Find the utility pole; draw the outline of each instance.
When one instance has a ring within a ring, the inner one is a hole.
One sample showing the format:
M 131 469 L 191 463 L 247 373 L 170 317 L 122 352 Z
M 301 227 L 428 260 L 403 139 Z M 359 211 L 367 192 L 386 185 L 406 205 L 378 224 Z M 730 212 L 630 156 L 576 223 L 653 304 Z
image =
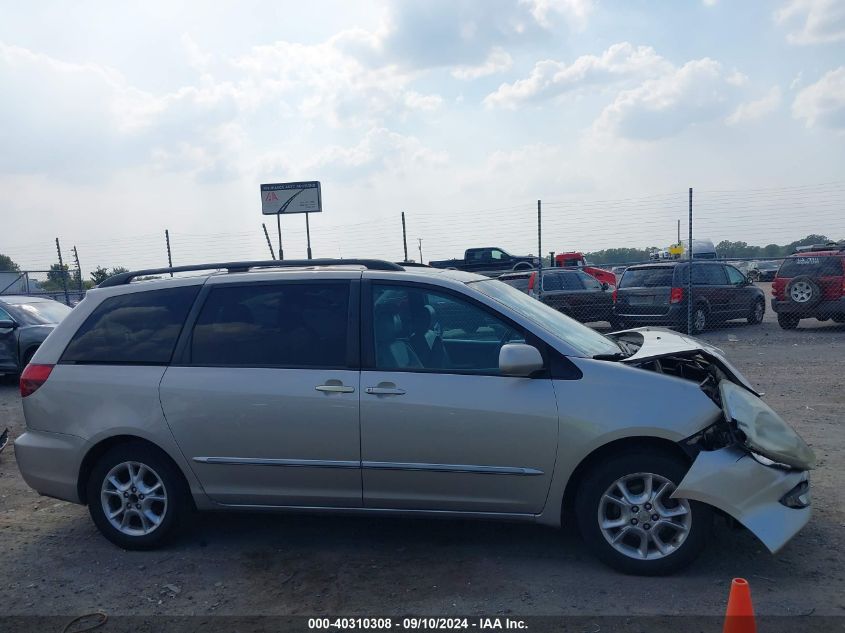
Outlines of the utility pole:
M 171 269 L 173 267 L 172 260 L 171 248 L 169 234 L 169 230 L 167 229 L 165 230 L 166 246 L 168 261 L 168 265 Z M 170 272 L 170 276 L 173 277 L 173 272 Z
M 681 239 L 680 237 L 681 233 L 681 222 L 679 218 L 677 221 L 677 243 L 680 247 Z
M 262 223 L 263 230 L 266 238 L 267 244 L 271 254 L 271 259 L 275 260 L 276 258 L 269 236 L 267 228 L 265 223 Z
M 408 262 L 408 252 L 406 234 L 406 226 L 405 215 L 404 210 L 402 213 L 401 211 L 402 229 L 403 240 L 404 256 L 404 262 Z
M 77 247 L 74 245 L 72 250 L 73 250 L 74 257 L 78 275 L 78 289 L 81 295 L 83 292 L 83 287 L 82 274 L 81 267 L 78 255 Z
M 422 238 L 417 238 L 418 240 L 418 244 L 420 259 L 420 264 L 424 263 L 423 259 L 422 248 Z
M 65 268 L 64 267 L 60 244 L 58 236 L 55 241 L 56 241 L 57 252 L 58 254 L 60 277 L 61 275 L 63 289 L 65 297 L 65 301 L 66 305 L 70 305 Z

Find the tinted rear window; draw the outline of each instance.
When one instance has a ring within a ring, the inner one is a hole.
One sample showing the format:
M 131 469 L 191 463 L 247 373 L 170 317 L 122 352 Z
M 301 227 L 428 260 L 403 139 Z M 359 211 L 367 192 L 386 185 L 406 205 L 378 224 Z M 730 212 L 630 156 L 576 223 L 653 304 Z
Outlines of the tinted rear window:
M 62 357 L 62 362 L 101 364 L 169 364 L 177 340 L 186 317 L 199 290 L 199 286 L 184 287 L 138 292 L 108 298 L 97 307 L 73 336 Z
M 832 276 L 841 276 L 843 273 L 842 261 L 840 257 L 824 256 L 805 256 L 785 259 L 776 276 L 790 278 L 804 275 L 808 275 L 813 277 Z
M 220 366 L 345 367 L 347 348 L 349 281 L 320 283 L 285 283 L 238 286 L 218 286 L 211 291 L 201 310 L 192 334 L 191 347 L 191 363 L 197 365 Z
M 657 267 L 655 268 L 627 269 L 623 275 L 618 288 L 643 287 L 671 287 L 673 284 L 674 267 Z
M 501 278 L 499 280 L 515 288 L 524 292 L 528 292 L 529 280 L 529 275 L 519 277 Z

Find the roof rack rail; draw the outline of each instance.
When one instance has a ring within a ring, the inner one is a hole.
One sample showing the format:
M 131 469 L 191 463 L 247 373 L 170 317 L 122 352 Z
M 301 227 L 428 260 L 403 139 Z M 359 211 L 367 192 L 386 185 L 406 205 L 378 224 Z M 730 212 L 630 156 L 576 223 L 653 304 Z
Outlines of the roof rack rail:
M 825 244 L 817 244 L 805 246 L 800 246 L 795 248 L 795 253 L 823 251 L 840 251 L 845 250 L 845 241 L 840 241 L 836 242 L 832 241 Z
M 266 260 L 212 263 L 138 270 L 117 274 L 106 279 L 98 285 L 99 288 L 110 287 L 128 284 L 137 277 L 182 272 L 225 270 L 229 273 L 246 272 L 252 268 L 305 268 L 321 266 L 332 266 L 343 265 L 362 266 L 369 270 L 394 271 L 404 271 L 403 267 L 397 264 L 383 260 L 369 259 L 335 259 L 325 258 L 306 260 Z

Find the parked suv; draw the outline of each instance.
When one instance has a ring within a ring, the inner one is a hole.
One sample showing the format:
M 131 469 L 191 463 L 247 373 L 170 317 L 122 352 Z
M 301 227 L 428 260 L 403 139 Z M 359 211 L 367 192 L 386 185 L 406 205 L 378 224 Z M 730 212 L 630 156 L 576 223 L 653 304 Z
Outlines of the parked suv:
M 17 462 L 27 483 L 42 494 L 86 505 L 98 530 L 120 547 L 140 549 L 158 546 L 185 520 L 188 511 L 249 509 L 502 519 L 558 526 L 564 521 L 576 523 L 589 547 L 600 559 L 628 573 L 665 574 L 688 564 L 704 546 L 715 509 L 725 512 L 754 532 L 770 550 L 777 551 L 810 520 L 808 469 L 814 467 L 814 454 L 717 349 L 684 336 L 638 329 L 605 337 L 499 281 L 460 271 L 414 268 L 373 260 L 316 260 L 304 262 L 244 262 L 140 271 L 114 276 L 89 293 L 39 348 L 20 380 L 27 431 L 15 441 Z M 138 276 L 202 271 L 201 275 L 132 282 Z
M 669 325 L 687 330 L 689 303 L 689 279 L 690 261 L 630 266 L 623 275 L 616 292 L 615 317 L 620 327 L 635 325 Z M 765 294 L 734 267 L 718 262 L 694 261 L 692 265 L 693 300 L 692 313 L 692 329 L 694 333 L 701 333 L 708 325 L 738 319 L 746 319 L 750 325 L 762 322 L 765 311 Z
M 784 260 L 779 269 L 772 285 L 772 309 L 777 313 L 780 326 L 785 329 L 795 329 L 802 318 L 832 319 L 839 323 L 845 323 L 845 243 L 835 243 L 808 247 Z
M 499 280 L 524 292 L 563 313 L 583 323 L 601 321 L 613 322 L 613 294 L 608 283 L 599 281 L 591 275 L 579 270 L 563 270 L 555 268 L 547 270 L 512 273 L 499 276 Z

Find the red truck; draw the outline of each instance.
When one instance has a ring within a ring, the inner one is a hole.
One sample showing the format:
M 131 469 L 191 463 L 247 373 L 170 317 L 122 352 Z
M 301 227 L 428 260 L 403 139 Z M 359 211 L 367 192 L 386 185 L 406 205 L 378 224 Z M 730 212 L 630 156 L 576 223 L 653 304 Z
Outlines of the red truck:
M 567 252 L 554 255 L 554 267 L 577 268 L 592 276 L 601 282 L 605 282 L 612 286 L 616 286 L 617 282 L 616 275 L 610 271 L 589 265 L 581 252 Z

